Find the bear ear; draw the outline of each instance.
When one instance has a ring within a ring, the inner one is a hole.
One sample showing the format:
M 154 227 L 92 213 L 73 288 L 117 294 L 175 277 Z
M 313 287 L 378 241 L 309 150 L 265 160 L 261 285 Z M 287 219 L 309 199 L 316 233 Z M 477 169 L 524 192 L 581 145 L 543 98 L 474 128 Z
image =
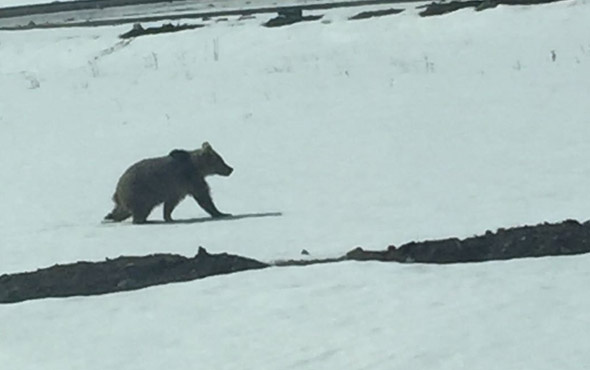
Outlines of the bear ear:
M 202 149 L 205 150 L 211 150 L 212 148 L 210 144 L 208 143 L 210 142 L 204 142 L 202 145 Z
M 170 156 L 176 160 L 180 160 L 182 161 L 186 160 L 190 160 L 190 153 L 184 150 L 175 149 L 170 152 L 169 155 Z

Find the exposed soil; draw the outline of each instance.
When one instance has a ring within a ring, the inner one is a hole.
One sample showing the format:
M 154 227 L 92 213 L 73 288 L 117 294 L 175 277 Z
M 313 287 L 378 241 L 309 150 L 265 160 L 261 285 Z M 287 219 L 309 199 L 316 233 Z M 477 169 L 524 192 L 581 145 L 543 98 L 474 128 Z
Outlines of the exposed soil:
M 546 223 L 533 226 L 526 226 L 507 229 L 500 229 L 496 232 L 487 231 L 484 235 L 464 239 L 452 238 L 440 240 L 407 243 L 398 248 L 391 246 L 386 251 L 365 251 L 361 247 L 351 251 L 345 256 L 349 260 L 368 260 L 387 261 L 407 263 L 413 262 L 442 264 L 446 263 L 479 262 L 520 258 L 580 254 L 590 252 L 590 222 L 582 224 L 574 220 L 568 220 L 557 224 Z
M 421 17 L 440 15 L 445 14 L 462 9 L 471 7 L 478 11 L 484 10 L 489 8 L 493 8 L 500 4 L 507 5 L 531 5 L 542 4 L 560 1 L 563 0 L 468 0 L 464 1 L 434 2 L 425 6 L 425 9 L 419 13 Z
M 139 289 L 150 286 L 198 279 L 214 275 L 234 273 L 239 271 L 264 268 L 270 266 L 255 260 L 225 253 L 217 254 L 210 254 L 203 248 L 199 248 L 198 254 L 192 258 L 171 254 L 158 254 L 140 257 L 120 257 L 115 259 L 98 262 L 79 262 L 71 264 L 59 265 L 30 272 L 5 275 L 0 276 L 0 303 L 12 303 L 33 299 L 53 297 L 85 296 Z
M 263 24 L 266 27 L 278 27 L 285 26 L 301 22 L 310 21 L 320 20 L 323 16 L 319 15 L 313 16 L 303 16 L 303 12 L 301 8 L 294 7 L 292 8 L 283 8 L 278 11 L 278 16 L 269 20 Z
M 199 248 L 198 254 L 192 258 L 171 254 L 158 254 L 140 257 L 124 257 L 98 262 L 80 262 L 41 269 L 33 272 L 0 275 L 0 303 L 12 303 L 41 298 L 93 295 L 139 289 L 150 286 L 199 279 L 204 277 L 254 269 L 263 269 L 272 265 L 249 258 L 224 253 L 211 255 L 203 248 Z M 590 222 L 580 223 L 574 220 L 567 220 L 560 223 L 500 229 L 495 232 L 488 231 L 483 235 L 464 239 L 452 238 L 438 240 L 411 242 L 398 247 L 391 246 L 381 251 L 368 251 L 359 247 L 340 257 L 324 259 L 305 259 L 274 262 L 272 266 L 300 266 L 347 261 L 376 261 L 406 263 L 431 263 L 438 264 L 478 262 L 519 258 L 583 254 L 590 252 Z M 309 255 L 305 250 L 302 254 Z
M 404 11 L 404 9 L 397 9 L 393 8 L 391 9 L 387 9 L 372 11 L 367 11 L 359 13 L 349 18 L 351 20 L 369 19 L 370 18 L 383 16 L 392 15 L 398 14 Z
M 152 27 L 144 28 L 139 22 L 133 25 L 131 30 L 127 32 L 120 35 L 119 38 L 126 39 L 141 36 L 165 33 L 169 33 L 195 29 L 204 27 L 204 25 L 197 24 L 193 25 L 184 24 L 174 25 L 169 23 L 158 27 Z

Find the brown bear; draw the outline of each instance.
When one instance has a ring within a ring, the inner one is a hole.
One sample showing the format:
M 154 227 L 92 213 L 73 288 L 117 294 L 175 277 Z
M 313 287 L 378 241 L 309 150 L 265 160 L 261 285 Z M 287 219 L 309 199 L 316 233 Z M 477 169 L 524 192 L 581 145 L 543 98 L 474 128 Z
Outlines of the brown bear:
M 215 218 L 230 215 L 220 212 L 215 206 L 211 197 L 209 187 L 205 180 L 205 176 L 214 175 L 229 176 L 233 170 L 212 147 L 206 141 L 201 148 L 190 152 L 183 150 L 173 150 L 166 156 L 146 159 L 136 163 L 127 169 L 119 179 L 113 199 L 115 206 L 112 212 L 105 216 L 105 220 L 110 220 L 118 222 L 133 216 L 133 223 L 144 223 L 154 207 L 164 202 L 164 219 L 167 223 L 172 221 L 171 212 L 186 195 L 190 194 L 205 211 Z

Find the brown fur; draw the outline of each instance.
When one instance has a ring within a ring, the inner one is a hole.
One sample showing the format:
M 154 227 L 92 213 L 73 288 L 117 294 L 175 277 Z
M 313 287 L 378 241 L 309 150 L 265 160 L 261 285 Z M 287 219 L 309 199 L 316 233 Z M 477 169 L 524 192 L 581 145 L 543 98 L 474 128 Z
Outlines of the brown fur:
M 203 143 L 202 147 L 191 152 L 182 150 L 173 150 L 168 156 L 146 159 L 134 164 L 125 171 L 119 180 L 113 199 L 115 206 L 112 212 L 105 216 L 105 220 L 122 221 L 133 216 L 133 223 L 144 223 L 154 207 L 164 202 L 164 219 L 167 223 L 172 221 L 171 214 L 176 205 L 187 195 L 191 195 L 203 209 L 213 217 L 221 217 L 229 215 L 219 211 L 214 204 L 204 177 L 215 174 L 225 176 L 229 176 L 233 171 L 213 149 L 208 143 Z

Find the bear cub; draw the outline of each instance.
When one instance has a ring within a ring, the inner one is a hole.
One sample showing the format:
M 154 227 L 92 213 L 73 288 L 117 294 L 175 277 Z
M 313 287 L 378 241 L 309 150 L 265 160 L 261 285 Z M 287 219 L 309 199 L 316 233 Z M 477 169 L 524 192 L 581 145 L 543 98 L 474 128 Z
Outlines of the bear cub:
M 105 216 L 105 220 L 119 222 L 131 217 L 134 224 L 145 223 L 150 212 L 159 204 L 164 203 L 163 217 L 166 222 L 172 222 L 171 214 L 173 210 L 185 196 L 190 194 L 202 208 L 214 218 L 227 216 L 231 215 L 219 211 L 212 201 L 209 187 L 205 180 L 205 176 L 214 175 L 229 176 L 234 170 L 227 165 L 219 154 L 215 152 L 209 143 L 205 142 L 201 148 L 193 151 L 173 150 L 167 156 L 145 159 L 134 164 L 126 170 L 119 179 L 113 199 L 115 206 L 112 212 Z

